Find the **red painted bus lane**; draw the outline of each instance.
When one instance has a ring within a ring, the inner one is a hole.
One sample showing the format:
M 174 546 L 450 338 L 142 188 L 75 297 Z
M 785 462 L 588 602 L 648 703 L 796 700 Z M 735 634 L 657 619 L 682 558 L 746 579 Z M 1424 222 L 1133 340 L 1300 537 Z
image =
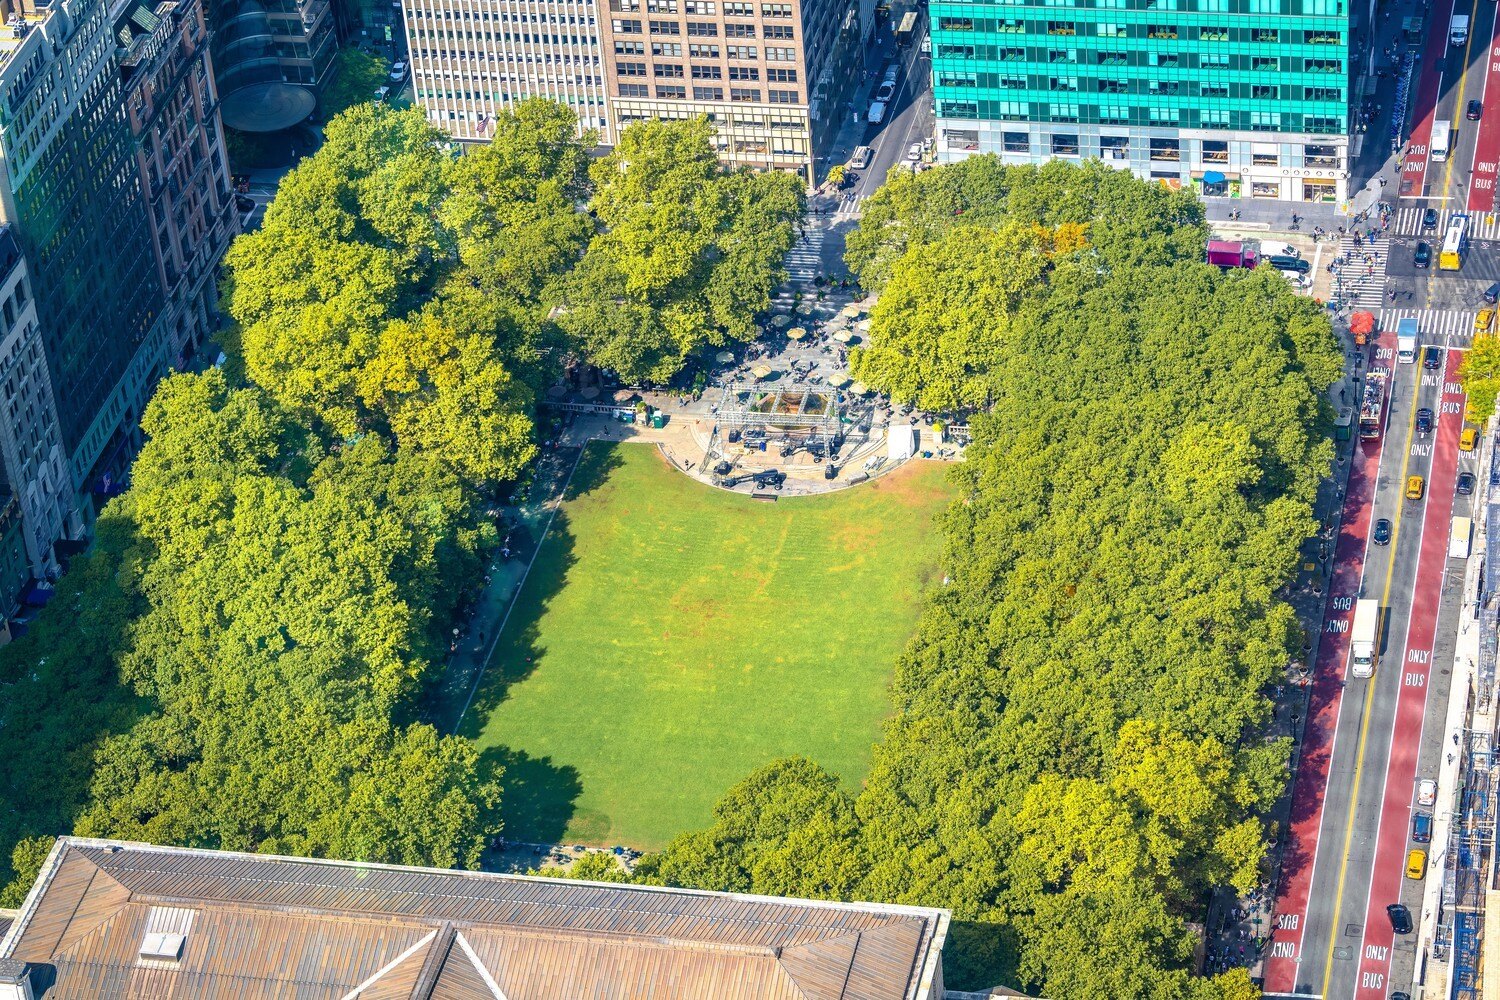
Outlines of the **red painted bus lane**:
M 1290 824 L 1287 830 L 1271 936 L 1264 965 L 1264 990 L 1269 994 L 1296 992 L 1307 908 L 1323 812 L 1324 796 L 1338 721 L 1354 606 L 1359 596 L 1383 439 L 1358 442 L 1342 512 L 1341 524 L 1333 555 L 1334 561 L 1304 735 L 1295 779 Z M 1377 345 L 1375 370 L 1390 373 L 1392 338 L 1384 335 Z
M 1467 210 L 1471 212 L 1493 212 L 1495 203 L 1497 173 L 1500 173 L 1500 112 L 1482 115 L 1478 128 L 1474 158 L 1472 166 L 1473 175 L 1467 201 Z M 1481 96 L 1482 103 L 1487 105 L 1491 100 L 1500 100 L 1500 34 L 1500 17 L 1495 17 L 1489 46 L 1484 86 Z
M 1384 668 L 1402 670 L 1382 801 L 1355 996 L 1356 1000 L 1383 1000 L 1388 994 L 1390 965 L 1394 934 L 1385 907 L 1400 901 L 1426 703 L 1445 572 L 1456 479 L 1464 397 L 1455 375 L 1462 354 L 1451 350 L 1447 352 L 1438 422 L 1433 434 L 1433 452 L 1419 553 L 1404 653 Z
M 1421 71 L 1415 95 L 1413 124 L 1404 155 L 1399 186 L 1399 197 L 1421 198 L 1424 194 L 1432 127 L 1435 120 L 1443 65 L 1447 52 L 1448 37 L 1445 27 L 1450 22 L 1455 0 L 1440 0 L 1428 10 L 1427 46 L 1421 57 Z

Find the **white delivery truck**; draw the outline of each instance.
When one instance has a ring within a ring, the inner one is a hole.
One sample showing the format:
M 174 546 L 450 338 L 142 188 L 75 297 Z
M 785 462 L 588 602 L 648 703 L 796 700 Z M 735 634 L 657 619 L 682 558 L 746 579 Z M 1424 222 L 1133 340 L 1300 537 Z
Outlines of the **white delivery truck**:
M 1467 559 L 1470 552 L 1471 535 L 1472 529 L 1470 517 L 1454 516 L 1451 523 L 1450 540 L 1448 558 Z
M 1377 651 L 1380 611 L 1378 599 L 1359 599 L 1356 604 L 1351 637 L 1349 675 L 1355 678 L 1368 678 L 1373 675 Z
M 1397 337 L 1397 359 L 1399 363 L 1410 364 L 1415 362 L 1418 348 L 1419 336 L 1419 327 L 1416 318 L 1409 317 L 1398 320 Z
M 1463 46 L 1467 40 L 1470 20 L 1469 15 L 1454 15 L 1450 22 L 1450 29 L 1449 40 L 1451 46 Z
M 875 101 L 870 104 L 867 117 L 870 124 L 878 124 L 882 122 L 885 116 L 886 106 L 885 102 Z
M 1439 120 L 1434 122 L 1430 135 L 1429 148 L 1429 154 L 1432 160 L 1440 162 L 1446 161 L 1450 152 L 1451 136 L 1451 122 L 1447 120 Z

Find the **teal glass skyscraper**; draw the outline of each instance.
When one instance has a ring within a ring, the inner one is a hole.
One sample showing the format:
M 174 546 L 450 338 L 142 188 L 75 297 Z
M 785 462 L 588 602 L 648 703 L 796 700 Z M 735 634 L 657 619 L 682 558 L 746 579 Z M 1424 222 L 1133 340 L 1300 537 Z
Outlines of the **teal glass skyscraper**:
M 1343 203 L 1347 196 L 1351 75 L 1347 0 L 1071 0 L 1067 3 L 931 0 L 930 21 L 939 160 L 947 163 L 975 153 L 996 153 L 1008 162 L 1034 163 L 1056 158 L 1095 158 L 1170 185 L 1202 184 L 1207 192 L 1279 200 Z

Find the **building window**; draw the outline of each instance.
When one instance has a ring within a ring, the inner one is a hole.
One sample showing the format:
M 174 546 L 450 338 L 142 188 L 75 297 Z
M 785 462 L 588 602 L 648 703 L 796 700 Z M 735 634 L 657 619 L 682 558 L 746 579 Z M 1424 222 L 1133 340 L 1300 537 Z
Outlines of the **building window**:
M 1230 68 L 1230 59 L 1229 55 L 1223 53 L 1215 54 L 1205 54 L 1199 56 L 1199 68 L 1226 69 Z
M 1318 72 L 1342 74 L 1344 70 L 1343 62 L 1339 60 L 1326 60 L 1308 59 L 1304 61 L 1305 70 L 1309 72 Z
M 790 91 L 773 89 L 768 91 L 768 95 L 770 103 L 794 104 L 798 102 L 798 91 Z
M 618 75 L 625 77 L 642 77 L 646 76 L 646 64 L 635 62 L 617 62 L 617 69 Z
M 1079 105 L 1070 103 L 1054 103 L 1049 106 L 1049 117 L 1052 122 L 1075 122 L 1079 120 Z
M 1076 35 L 1076 23 L 1067 21 L 1049 21 L 1047 27 L 1047 34 L 1053 36 L 1072 36 Z
M 1280 66 L 1280 62 L 1279 58 L 1273 57 L 1255 57 L 1252 61 L 1252 69 L 1256 71 L 1274 72 L 1279 70 Z
M 1007 153 L 1029 154 L 1031 150 L 1029 133 L 1022 131 L 1007 131 L 1002 134 L 1002 150 Z
M 1078 134 L 1054 133 L 1051 137 L 1051 153 L 1055 156 L 1079 156 Z
M 1014 89 L 1023 90 L 1027 88 L 1027 81 L 1025 77 L 1001 77 L 998 82 L 1000 88 L 1005 89 Z
M 681 99 L 686 97 L 686 91 L 684 85 L 669 85 L 659 84 L 656 88 L 656 97 L 660 99 Z
M 792 18 L 792 5 L 788 3 L 761 3 L 761 13 L 764 18 Z
M 1147 36 L 1150 39 L 1165 40 L 1174 40 L 1178 38 L 1178 31 L 1176 26 L 1155 24 L 1147 26 Z
M 1179 56 L 1174 53 L 1150 53 L 1149 65 L 1161 67 L 1175 67 L 1179 65 Z
M 1078 88 L 1078 81 L 1076 77 L 1054 77 L 1049 79 L 1049 89 L 1055 92 L 1077 92 Z
M 755 60 L 757 57 L 757 48 L 754 46 L 736 45 L 729 45 L 726 50 L 728 58 L 740 60 Z M 733 73 L 731 77 L 733 80 Z
M 730 90 L 730 97 L 731 101 L 744 102 L 760 102 L 761 96 L 759 89 L 749 88 L 732 88 Z
M 626 13 L 635 12 L 640 10 L 640 0 L 610 0 L 609 8 L 612 12 L 619 13 Z
M 680 25 L 677 22 L 669 21 L 652 20 L 650 23 L 650 33 L 654 35 L 677 35 L 681 33 Z
M 1274 43 L 1279 42 L 1279 30 L 1266 28 L 1253 28 L 1251 40 L 1258 43 Z
M 725 35 L 732 38 L 756 38 L 756 25 L 744 23 L 725 23 Z
M 1271 182 L 1257 181 L 1252 183 L 1251 190 L 1252 197 L 1259 198 L 1279 198 L 1280 192 L 1280 186 L 1279 182 Z
M 771 82 L 790 83 L 797 83 L 797 70 L 791 69 L 769 68 L 767 71 L 767 80 Z
M 1003 48 L 999 50 L 999 61 L 1011 61 L 1024 62 L 1026 59 L 1026 48 Z M 973 55 L 973 47 L 965 47 L 968 55 Z
M 1227 129 L 1229 125 L 1229 114 L 1226 110 L 1206 109 L 1200 109 L 1199 113 L 1200 121 L 1200 127 L 1208 129 Z M 1226 148 L 1223 162 L 1228 162 L 1227 143 Z M 1210 144 L 1206 141 L 1205 148 Z
M 972 119 L 977 119 L 977 104 L 969 101 L 941 101 L 939 105 L 939 116 L 947 118 Z
M 1205 26 L 1199 28 L 1199 41 L 1212 41 L 1216 42 L 1229 40 L 1229 30 L 1227 26 Z
M 654 42 L 650 44 L 653 56 L 680 57 L 682 54 L 682 48 L 681 43 Z
M 695 86 L 693 89 L 693 99 L 699 101 L 723 101 L 723 93 L 722 88 L 716 87 L 711 87 Z
M 678 10 L 677 0 L 647 0 L 647 11 L 651 13 L 667 13 L 676 14 Z
M 1128 62 L 1128 57 L 1125 52 L 1117 51 L 1098 51 L 1096 54 L 1096 60 L 1099 65 L 1126 65 Z
M 1124 136 L 1100 136 L 1100 158 L 1107 161 L 1125 161 L 1129 159 L 1129 138 Z
M 784 47 L 772 47 L 768 46 L 765 51 L 767 60 L 771 61 L 794 62 L 796 58 L 796 54 L 794 48 Z M 748 47 L 751 54 L 748 58 L 754 59 L 754 47 Z
M 1330 145 L 1305 145 L 1304 150 L 1304 160 L 1307 165 L 1321 167 L 1339 167 L 1339 160 L 1337 147 Z
M 612 23 L 613 30 L 615 34 L 638 34 L 642 33 L 642 22 L 637 19 L 614 19 Z
M 935 47 L 938 57 L 971 58 L 976 54 L 974 46 L 941 44 Z M 1001 50 L 1003 53 L 1017 50 Z M 1020 50 L 1022 54 L 1024 60 L 1024 50 Z
M 649 96 L 648 88 L 645 84 L 620 83 L 618 86 L 618 96 L 628 98 L 645 98 Z
M 684 4 L 684 12 L 691 15 L 714 15 L 716 12 L 716 3 L 712 0 L 687 0 Z
M 938 20 L 938 30 L 970 32 L 974 30 L 974 20 L 970 17 L 941 16 Z
M 715 59 L 719 58 L 720 50 L 717 45 L 702 43 L 690 43 L 689 48 L 690 56 L 694 58 L 708 58 Z
M 1077 50 L 1073 49 L 1057 50 L 1059 49 L 1053 49 L 1048 51 L 1048 62 L 1055 64 L 1059 63 L 1068 64 L 1072 64 L 1077 62 Z
M 1150 138 L 1149 143 L 1149 156 L 1152 161 L 1165 162 L 1180 162 L 1180 140 L 1168 138 Z
M 687 35 L 691 37 L 718 37 L 718 24 L 710 23 L 689 22 L 687 26 Z
M 1343 37 L 1338 31 L 1314 30 L 1303 32 L 1303 41 L 1307 44 L 1323 44 L 1338 45 L 1342 43 Z
M 1199 91 L 1201 96 L 1208 97 L 1229 97 L 1229 86 L 1226 84 L 1209 84 L 1205 83 L 1200 85 Z
M 939 72 L 937 80 L 939 86 L 968 88 L 977 86 L 977 80 L 974 74 L 944 70 Z
M 1229 160 L 1228 141 L 1210 140 L 1202 140 L 1202 160 L 1207 163 L 1227 164 Z
M 694 64 L 691 68 L 691 74 L 693 79 L 698 80 L 716 80 L 721 79 L 722 72 L 720 67 L 716 65 L 702 65 Z
M 726 2 L 724 6 L 726 16 L 745 17 L 754 17 L 754 7 L 753 3 L 740 2 Z
M 1274 85 L 1252 85 L 1251 89 L 1253 98 L 1261 100 L 1267 100 L 1279 98 L 1279 88 Z
M 772 39 L 789 40 L 794 38 L 794 28 L 790 25 L 765 25 L 763 38 Z
M 653 66 L 653 75 L 659 78 L 680 79 L 684 77 L 684 72 L 683 68 L 680 64 L 658 63 Z
M 1098 80 L 1098 90 L 1102 93 L 1126 93 L 1128 90 L 1127 82 L 1117 79 L 1104 79 L 1102 78 Z
M 1340 121 L 1336 118 L 1313 116 L 1306 116 L 1304 122 L 1304 130 L 1311 133 L 1328 134 L 1334 134 L 1341 131 Z
M 645 54 L 645 43 L 642 41 L 617 41 L 613 44 L 616 55 L 639 56 Z
M 752 81 L 759 80 L 759 70 L 755 67 L 743 67 L 733 66 L 729 68 L 729 79 L 732 81 Z M 734 55 L 731 48 L 731 59 Z
M 1279 129 L 1281 125 L 1281 114 L 1276 112 L 1251 112 L 1251 129 L 1261 131 L 1273 131 Z
M 1280 159 L 1277 151 L 1257 151 L 1252 152 L 1252 165 L 1263 167 L 1275 167 L 1280 165 Z
M 1101 22 L 1096 25 L 1096 32 L 1099 37 L 1114 38 L 1124 38 L 1128 36 L 1128 32 L 1124 24 L 1120 23 L 1106 22 Z
M 1180 83 L 1177 81 L 1150 81 L 1148 85 L 1148 92 L 1154 95 L 1173 95 L 1179 93 Z

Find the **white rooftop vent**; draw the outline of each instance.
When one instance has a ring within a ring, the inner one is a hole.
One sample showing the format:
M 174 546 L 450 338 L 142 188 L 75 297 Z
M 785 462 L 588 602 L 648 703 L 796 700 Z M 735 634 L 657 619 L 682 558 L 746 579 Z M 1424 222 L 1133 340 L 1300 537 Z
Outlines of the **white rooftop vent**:
M 142 942 L 139 953 L 142 958 L 160 960 L 180 960 L 185 942 L 185 935 L 178 933 L 153 933 L 146 934 Z

